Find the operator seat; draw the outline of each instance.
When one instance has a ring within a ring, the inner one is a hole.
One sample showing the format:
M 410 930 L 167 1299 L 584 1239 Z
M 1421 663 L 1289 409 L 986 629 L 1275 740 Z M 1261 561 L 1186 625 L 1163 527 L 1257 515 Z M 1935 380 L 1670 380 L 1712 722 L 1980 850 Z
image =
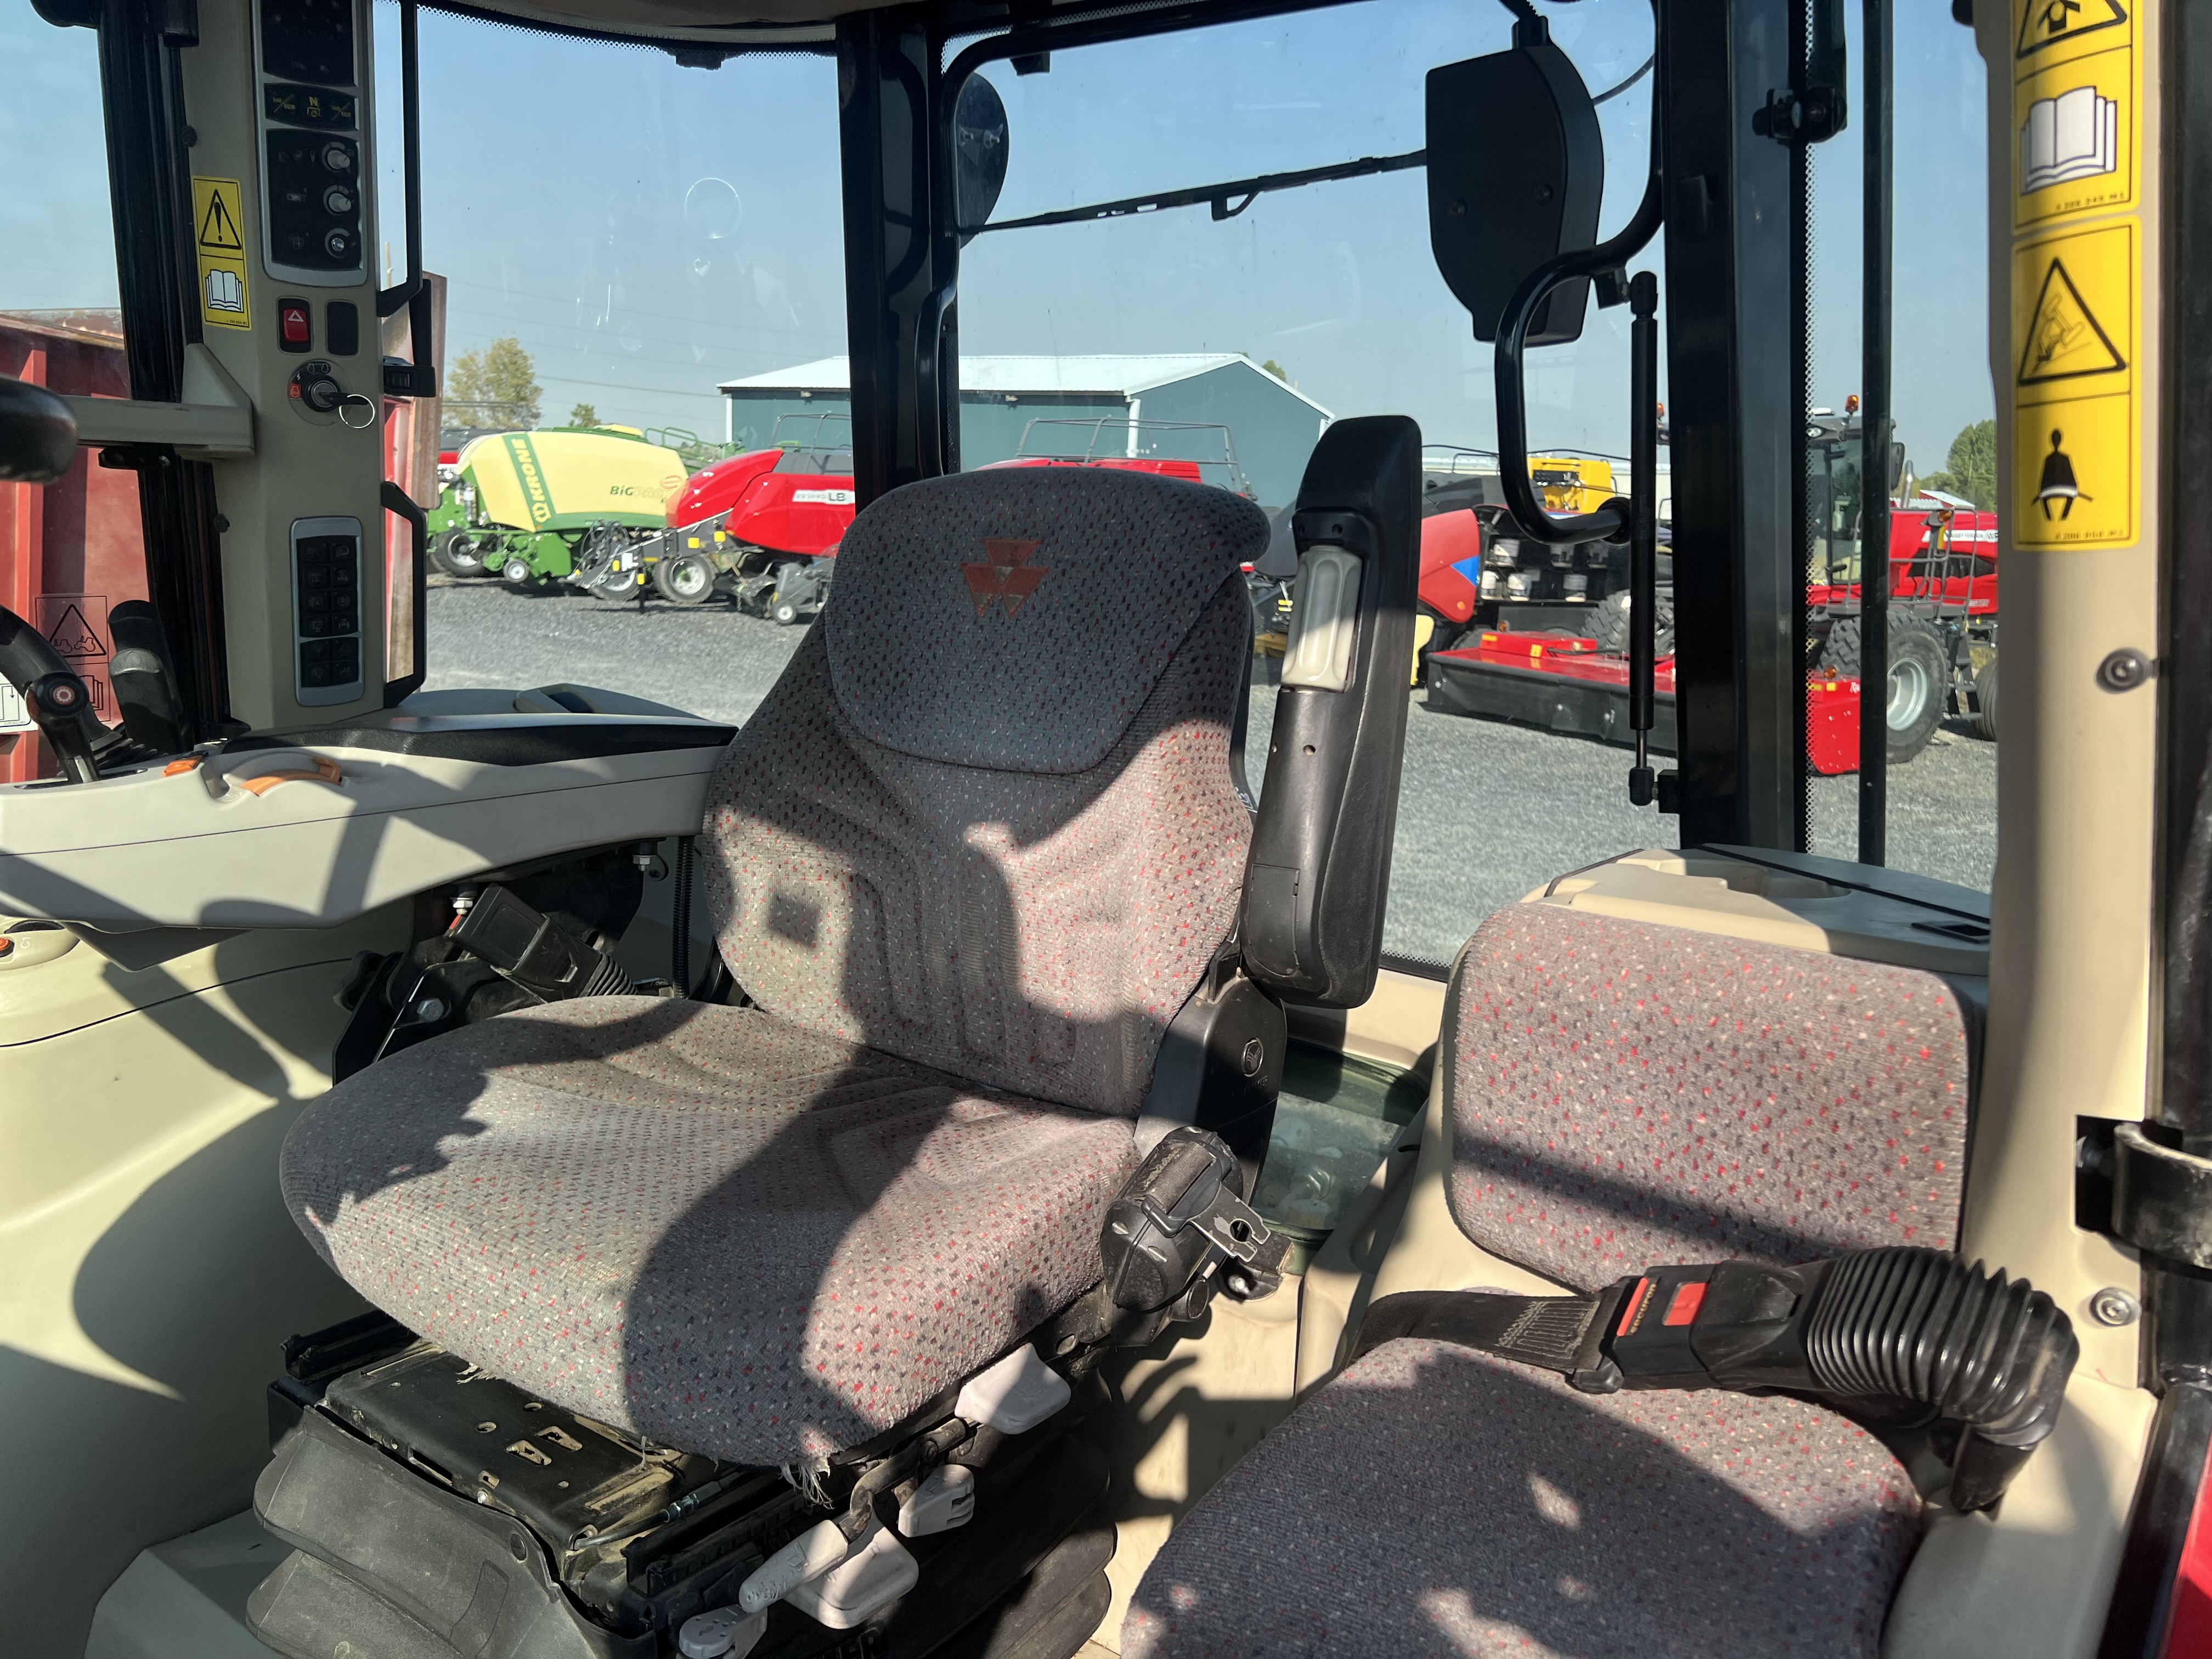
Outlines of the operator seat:
M 1315 1393 L 1195 1506 L 1142 1577 L 1121 1634 L 1124 1659 L 1489 1653 L 1644 1656 L 1876 1656 L 1887 1610 L 1918 1539 L 1920 1502 L 1905 1468 L 1881 1441 L 1840 1415 L 1801 1399 L 1717 1392 L 1579 1394 L 1559 1376 L 1444 1341 L 1400 1338 L 1373 1349 Z M 1451 1212 L 1463 1234 L 1492 1254 L 1584 1292 L 1657 1264 L 1740 1258 L 1786 1266 L 1882 1244 L 1952 1247 L 1957 1228 L 1969 1104 L 1972 1006 L 1937 974 L 1527 902 L 1492 916 L 1460 954 L 1448 989 L 1441 1073 Z
M 867 1443 L 1000 1354 L 1097 1280 L 1102 1215 L 1136 1163 L 1132 1130 L 1164 1033 L 1233 928 L 1253 826 L 1229 763 L 1250 626 L 1239 568 L 1267 544 L 1264 515 L 1228 491 L 1103 470 L 1013 470 L 945 477 L 894 491 L 856 518 L 838 556 L 836 598 L 714 774 L 700 844 L 720 955 L 751 1006 L 623 995 L 552 1003 L 461 1028 L 349 1077 L 302 1114 L 283 1152 L 285 1199 L 313 1246 L 370 1302 L 461 1358 L 572 1410 L 659 1443 L 755 1467 L 818 1459 Z

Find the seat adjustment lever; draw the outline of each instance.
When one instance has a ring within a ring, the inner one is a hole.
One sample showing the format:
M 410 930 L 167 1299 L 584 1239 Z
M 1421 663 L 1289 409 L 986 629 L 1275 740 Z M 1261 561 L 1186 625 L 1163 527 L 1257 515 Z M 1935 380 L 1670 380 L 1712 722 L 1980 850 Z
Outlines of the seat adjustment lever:
M 1240 1164 L 1223 1139 L 1210 1132 L 1185 1126 L 1170 1130 L 1147 1156 L 1109 1209 L 1101 1239 L 1105 1289 L 1117 1308 L 1148 1313 L 1173 1306 L 1177 1318 L 1196 1317 L 1218 1284 L 1241 1300 L 1262 1297 L 1279 1288 L 1289 1239 L 1273 1231 L 1243 1201 Z

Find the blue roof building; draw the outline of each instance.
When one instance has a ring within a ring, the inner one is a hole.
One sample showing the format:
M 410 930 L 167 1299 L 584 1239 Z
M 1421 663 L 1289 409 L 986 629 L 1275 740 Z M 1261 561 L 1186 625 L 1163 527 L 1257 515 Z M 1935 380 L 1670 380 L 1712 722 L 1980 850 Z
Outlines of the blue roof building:
M 1333 416 L 1328 410 L 1240 354 L 1212 353 L 1118 356 L 973 356 L 960 360 L 962 465 L 969 470 L 1023 453 L 1166 457 L 1196 461 L 1209 481 L 1228 483 L 1229 449 L 1259 503 L 1273 509 L 1293 501 L 1308 456 Z M 750 448 L 769 443 L 780 416 L 849 415 L 849 362 L 840 356 L 723 383 L 718 388 L 727 398 L 727 441 Z

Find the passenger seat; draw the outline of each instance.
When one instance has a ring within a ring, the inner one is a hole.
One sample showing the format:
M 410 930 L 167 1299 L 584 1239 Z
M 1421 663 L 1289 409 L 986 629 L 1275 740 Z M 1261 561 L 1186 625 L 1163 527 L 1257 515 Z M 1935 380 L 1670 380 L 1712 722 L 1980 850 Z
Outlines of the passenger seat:
M 1922 1502 L 1905 1468 L 1882 1441 L 1839 1414 L 1796 1398 L 1717 1392 L 1579 1394 L 1560 1376 L 1442 1341 L 1402 1339 L 1381 1345 L 1316 1391 L 1194 1508 L 1141 1579 L 1121 1634 L 1124 1659 L 1321 1655 L 1875 1656 L 1887 1611 L 1918 1539 Z M 1474 1244 L 1576 1291 L 1592 1291 L 1654 1264 L 1740 1258 L 1785 1266 L 1887 1244 L 1951 1248 L 1957 1232 L 1971 1093 L 1973 1002 L 1938 973 L 1539 902 L 1513 906 L 1488 920 L 1462 952 L 1450 976 L 1441 1076 L 1451 1216 Z

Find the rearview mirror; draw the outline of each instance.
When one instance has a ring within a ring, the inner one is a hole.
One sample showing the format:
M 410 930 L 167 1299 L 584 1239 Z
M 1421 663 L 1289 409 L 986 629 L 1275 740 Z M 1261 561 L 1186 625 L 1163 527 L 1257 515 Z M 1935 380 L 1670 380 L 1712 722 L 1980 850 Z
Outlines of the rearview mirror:
M 1477 339 L 1494 342 L 1504 307 L 1528 275 L 1561 253 L 1595 244 L 1604 173 L 1603 143 L 1595 105 L 1579 74 L 1539 21 L 1515 25 L 1513 50 L 1432 69 L 1426 77 L 1426 157 L 1432 252 L 1447 285 L 1471 314 Z M 1534 313 L 1523 343 L 1533 346 L 1574 341 L 1582 331 L 1589 288 L 1586 277 L 1559 283 Z
M 964 82 L 956 100 L 953 121 L 956 222 L 963 227 L 979 227 L 988 222 L 1004 184 L 1007 169 L 1009 134 L 1006 112 L 996 88 L 978 73 Z
M 46 388 L 0 375 L 0 483 L 48 484 L 60 478 L 73 463 L 77 447 L 77 428 L 69 404 Z

